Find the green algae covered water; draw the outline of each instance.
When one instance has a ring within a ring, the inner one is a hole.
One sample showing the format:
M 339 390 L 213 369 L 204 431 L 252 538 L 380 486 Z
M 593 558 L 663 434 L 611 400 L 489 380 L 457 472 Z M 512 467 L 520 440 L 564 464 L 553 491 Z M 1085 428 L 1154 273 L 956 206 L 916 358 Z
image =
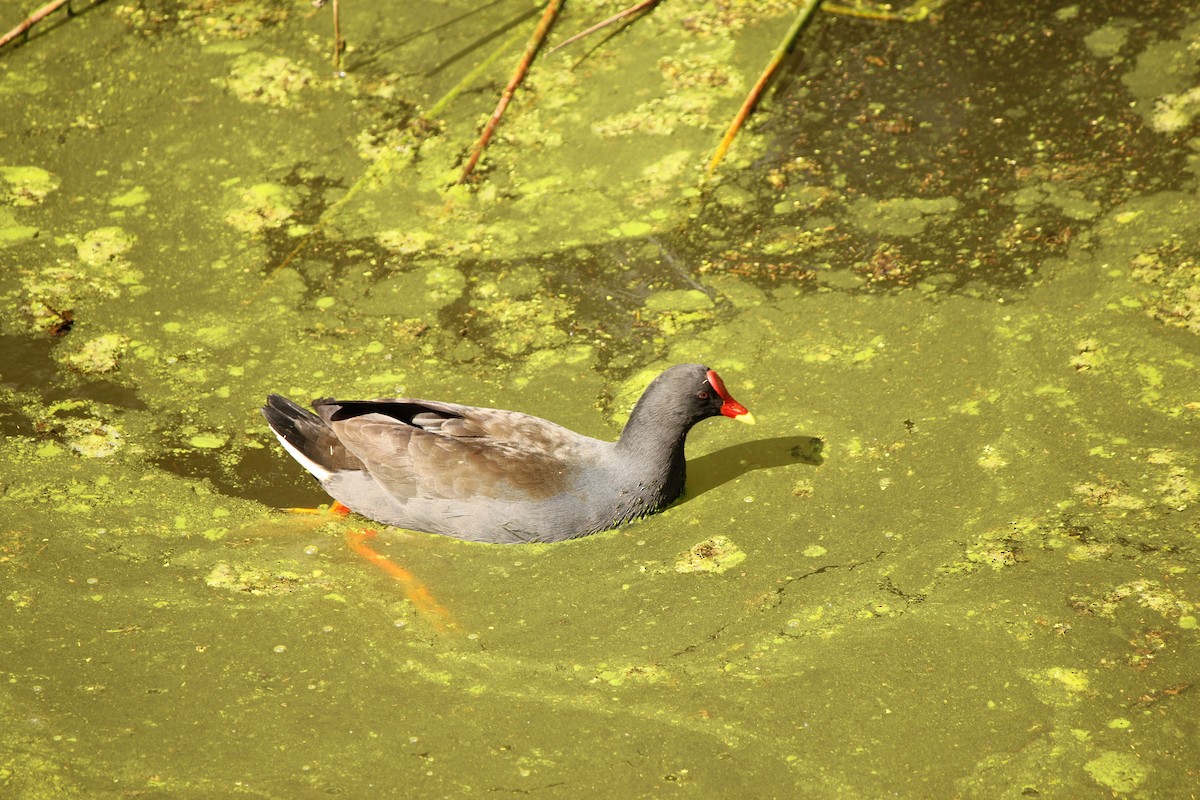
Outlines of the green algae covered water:
M 27 41 L 0 50 L 0 733 L 0 796 L 26 798 L 621 796 L 866 798 L 1195 797 L 1200 691 L 1200 12 L 1184 3 L 949 2 L 900 22 L 820 12 L 712 180 L 702 170 L 795 11 L 790 3 L 664 3 L 611 39 L 591 39 L 537 59 L 468 188 L 453 183 L 533 24 L 530 5 L 343 3 L 344 77 L 331 74 L 331 12 L 292 3 L 107 2 L 44 21 Z M 709 421 L 691 433 L 688 495 L 665 513 L 613 532 L 552 546 L 485 546 L 320 516 L 280 512 L 325 501 L 315 483 L 276 446 L 257 410 L 270 390 L 299 398 L 421 395 L 530 411 L 591 435 L 614 437 L 641 388 L 666 364 L 706 362 L 760 420 L 755 429 Z M 555 42 L 619 10 L 623 3 L 568 3 Z M 434 115 L 427 113 L 497 48 L 507 48 Z M 14 25 L 32 9 L 2 0 L 0 29 Z

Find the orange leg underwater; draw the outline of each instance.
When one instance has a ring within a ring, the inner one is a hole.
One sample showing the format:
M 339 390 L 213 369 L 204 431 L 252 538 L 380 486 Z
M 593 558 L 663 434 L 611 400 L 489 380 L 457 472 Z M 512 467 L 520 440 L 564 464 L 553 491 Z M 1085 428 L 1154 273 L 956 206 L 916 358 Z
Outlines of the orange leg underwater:
M 441 632 L 458 627 L 447 609 L 438 603 L 429 590 L 412 572 L 390 560 L 386 556 L 372 548 L 367 541 L 378 534 L 370 528 L 346 532 L 346 541 L 351 550 L 387 573 L 400 583 L 406 597 L 418 611 L 437 631 Z
M 312 508 L 302 507 L 289 507 L 281 509 L 285 512 L 296 514 L 329 514 L 339 517 L 343 517 L 351 513 L 351 509 L 337 501 L 333 501 L 329 506 Z

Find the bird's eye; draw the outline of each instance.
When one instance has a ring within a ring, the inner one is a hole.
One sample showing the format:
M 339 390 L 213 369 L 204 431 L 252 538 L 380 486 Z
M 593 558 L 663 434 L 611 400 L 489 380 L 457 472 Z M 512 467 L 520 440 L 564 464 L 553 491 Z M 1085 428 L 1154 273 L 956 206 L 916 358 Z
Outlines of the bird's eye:
M 709 397 L 709 392 L 706 390 L 702 390 L 697 393 L 698 399 L 703 400 L 707 400 Z

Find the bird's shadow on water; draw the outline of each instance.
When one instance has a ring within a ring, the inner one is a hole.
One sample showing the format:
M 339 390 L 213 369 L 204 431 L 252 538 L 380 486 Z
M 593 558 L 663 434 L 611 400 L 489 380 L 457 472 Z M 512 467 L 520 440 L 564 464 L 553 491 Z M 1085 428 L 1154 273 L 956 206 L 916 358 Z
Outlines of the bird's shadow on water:
M 823 463 L 824 440 L 816 437 L 793 436 L 757 440 L 728 447 L 687 462 L 687 484 L 681 504 L 695 499 L 706 492 L 744 474 L 757 470 L 800 464 L 818 466 Z

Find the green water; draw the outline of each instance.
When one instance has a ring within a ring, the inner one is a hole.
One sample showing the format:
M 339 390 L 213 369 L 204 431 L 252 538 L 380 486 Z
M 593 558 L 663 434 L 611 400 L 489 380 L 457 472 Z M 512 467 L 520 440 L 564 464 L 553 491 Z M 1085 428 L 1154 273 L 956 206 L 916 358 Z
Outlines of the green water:
M 724 129 L 788 24 L 792 5 L 665 2 L 607 42 L 601 35 L 540 59 L 507 113 L 471 188 L 453 183 L 533 24 L 529 5 L 344 3 L 345 77 L 331 76 L 331 11 L 290 4 L 190 2 L 104 3 L 48 19 L 27 42 L 0 50 L 0 696 L 0 795 L 27 798 L 209 797 L 656 796 L 856 798 L 1195 797 L 1200 648 L 1200 15 L 1186 3 L 952 3 L 910 24 L 819 14 L 712 181 L 702 172 Z M 349 545 L 366 521 L 281 514 L 278 508 L 326 502 L 317 485 L 278 448 L 257 411 L 265 396 L 424 396 L 531 411 L 593 436 L 615 437 L 637 393 L 666 364 L 706 362 L 760 421 L 756 429 L 709 420 L 691 433 L 688 495 L 665 513 L 619 530 L 553 546 L 492 546 L 384 529 L 369 545 L 426 587 L 433 605 Z M 555 42 L 618 10 L 623 3 L 568 3 Z M 517 39 L 433 121 L 418 118 L 506 39 Z M 0 29 L 31 9 L 0 0 Z

